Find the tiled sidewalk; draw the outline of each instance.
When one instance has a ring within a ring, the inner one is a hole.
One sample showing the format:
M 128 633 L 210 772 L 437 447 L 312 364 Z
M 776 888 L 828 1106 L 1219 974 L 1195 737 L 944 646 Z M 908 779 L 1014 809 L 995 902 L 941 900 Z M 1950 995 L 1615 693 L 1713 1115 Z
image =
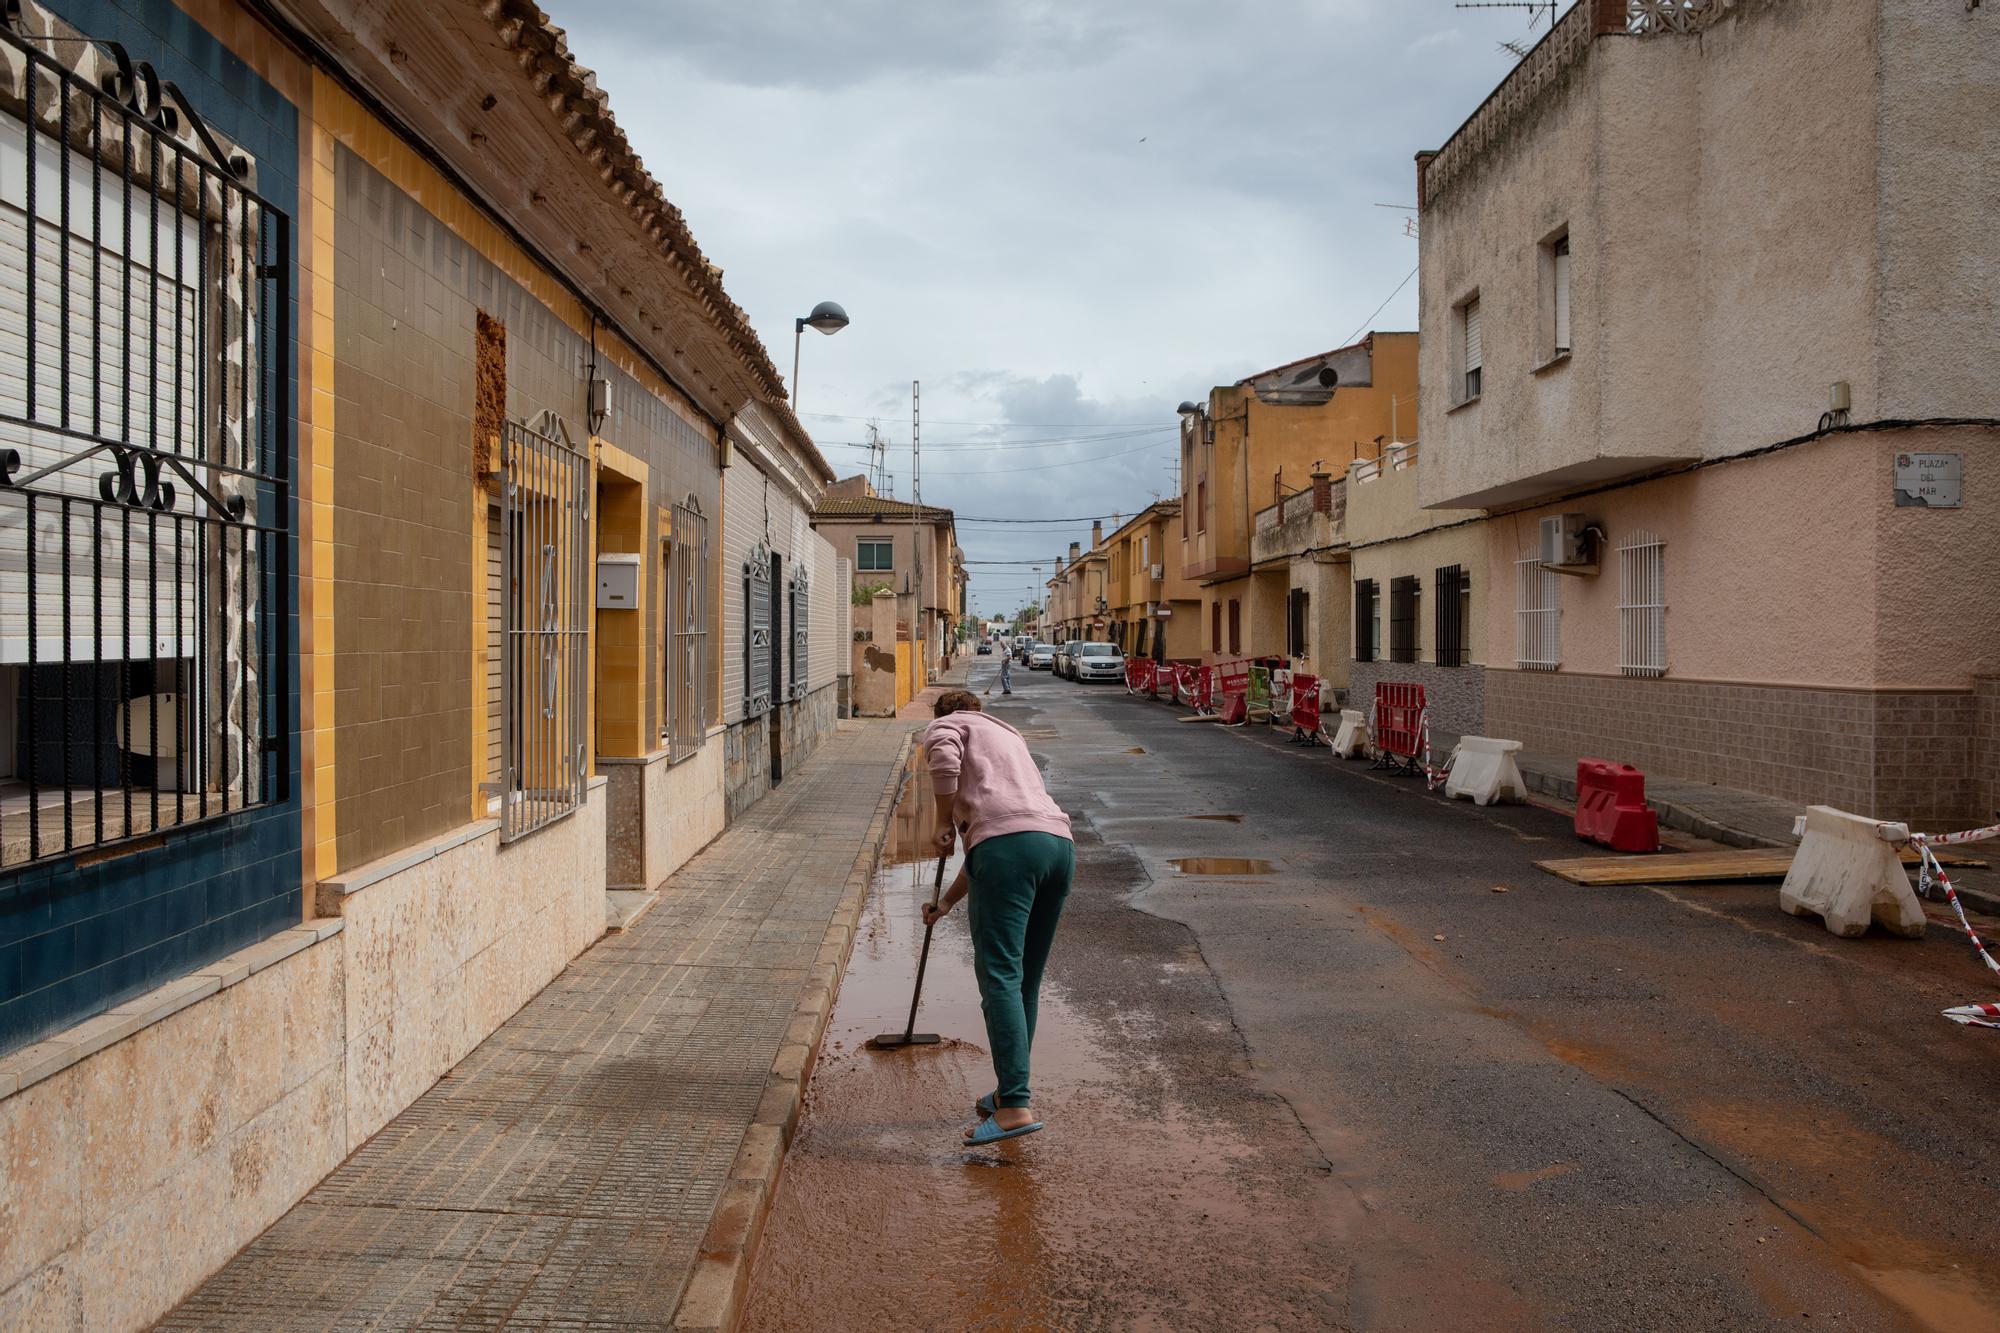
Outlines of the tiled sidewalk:
M 624 934 L 605 937 L 158 1326 L 172 1330 L 633 1329 L 670 1327 L 687 1291 L 682 1327 L 726 1323 L 820 1032 L 891 808 L 907 725 L 843 722 L 836 737 L 663 886 L 661 904 Z

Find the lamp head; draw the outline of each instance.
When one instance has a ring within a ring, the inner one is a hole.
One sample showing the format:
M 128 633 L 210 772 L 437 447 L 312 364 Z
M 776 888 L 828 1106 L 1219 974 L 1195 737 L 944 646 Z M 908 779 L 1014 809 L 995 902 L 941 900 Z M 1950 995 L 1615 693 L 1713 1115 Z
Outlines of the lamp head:
M 1185 418 L 1199 414 L 1202 409 L 1200 405 L 1191 400 L 1186 400 L 1181 403 L 1177 409 L 1177 414 Z
M 850 321 L 845 311 L 839 304 L 829 301 L 817 303 L 809 315 L 797 321 L 800 327 L 811 327 L 825 335 L 831 335 L 846 327 Z

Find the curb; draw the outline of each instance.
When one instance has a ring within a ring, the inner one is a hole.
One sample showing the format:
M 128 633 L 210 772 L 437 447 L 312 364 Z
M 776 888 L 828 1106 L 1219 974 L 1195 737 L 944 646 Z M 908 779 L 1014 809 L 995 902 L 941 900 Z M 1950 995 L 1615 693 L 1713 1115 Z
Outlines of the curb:
M 1656 812 L 1660 826 L 1726 845 L 1742 848 L 1797 848 L 1797 840 L 1771 838 L 1723 824 L 1684 806 L 1660 799 L 1649 793 L 1648 802 Z M 1524 781 L 1529 790 L 1573 804 L 1576 799 L 1576 784 L 1573 776 L 1541 770 L 1522 768 Z
M 673 1329 L 719 1333 L 736 1327 L 763 1227 L 773 1203 L 784 1156 L 795 1131 L 810 1078 L 871 883 L 877 870 L 917 730 L 910 730 L 899 746 L 892 770 L 825 935 L 813 971 L 793 1011 L 758 1108 L 730 1170 L 673 1319 Z

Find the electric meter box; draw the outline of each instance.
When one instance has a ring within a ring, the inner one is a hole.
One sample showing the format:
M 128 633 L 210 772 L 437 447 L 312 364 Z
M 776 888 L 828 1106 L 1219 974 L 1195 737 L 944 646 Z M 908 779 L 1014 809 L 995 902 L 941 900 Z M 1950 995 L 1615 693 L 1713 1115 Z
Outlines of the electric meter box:
M 606 553 L 599 556 L 597 563 L 596 608 L 602 610 L 639 610 L 639 577 L 641 556 L 637 553 Z

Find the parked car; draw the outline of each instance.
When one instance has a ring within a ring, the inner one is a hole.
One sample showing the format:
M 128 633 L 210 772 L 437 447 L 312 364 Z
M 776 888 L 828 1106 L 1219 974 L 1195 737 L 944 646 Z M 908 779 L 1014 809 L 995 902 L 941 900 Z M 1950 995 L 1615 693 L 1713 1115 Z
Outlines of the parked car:
M 991 655 L 993 651 L 993 646 L 991 642 L 986 640 L 981 640 L 976 647 L 976 655 Z
M 1013 651 L 1016 660 L 1025 665 L 1035 641 L 1031 636 L 1023 635 L 1017 637 L 1014 644 Z
M 1074 678 L 1074 659 L 1076 650 L 1082 646 L 1083 641 L 1071 640 L 1063 643 L 1056 649 L 1053 667 L 1054 675 L 1065 677 Z
M 1031 670 L 1052 670 L 1055 653 L 1053 644 L 1036 643 L 1027 650 L 1026 666 Z
M 1102 643 L 1084 643 L 1077 646 L 1071 661 L 1071 677 L 1079 682 L 1106 680 L 1122 681 L 1124 677 L 1125 659 L 1120 648 L 1116 644 Z

